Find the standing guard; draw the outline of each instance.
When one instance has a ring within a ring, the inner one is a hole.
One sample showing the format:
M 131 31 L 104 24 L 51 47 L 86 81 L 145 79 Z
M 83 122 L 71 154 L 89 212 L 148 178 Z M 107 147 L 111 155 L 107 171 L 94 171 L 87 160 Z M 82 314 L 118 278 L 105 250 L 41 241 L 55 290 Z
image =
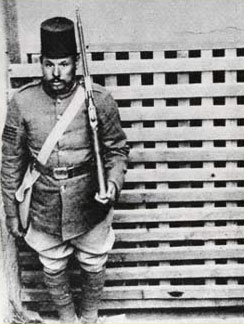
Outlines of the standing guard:
M 98 309 L 104 284 L 105 268 L 108 253 L 114 242 L 114 233 L 111 225 L 113 218 L 113 203 L 118 199 L 124 180 L 127 164 L 129 150 L 126 144 L 126 137 L 121 127 L 117 106 L 111 95 L 102 87 L 96 84 L 92 84 L 93 98 L 97 116 L 98 137 L 106 187 L 105 195 L 101 201 L 95 199 L 99 191 L 99 187 L 92 131 L 90 127 L 84 83 L 76 77 L 76 70 L 79 62 L 73 21 L 63 17 L 54 17 L 41 23 L 41 64 L 43 76 L 41 81 L 29 84 L 18 90 L 10 102 L 3 134 L 2 161 L 2 191 L 8 231 L 16 238 L 24 236 L 25 241 L 36 251 L 43 266 L 45 283 L 59 314 L 60 321 L 66 323 L 98 323 Z M 81 319 L 77 319 L 67 272 L 68 259 L 74 253 L 80 265 L 81 299 Z M 21 222 L 23 204 L 28 220 Z

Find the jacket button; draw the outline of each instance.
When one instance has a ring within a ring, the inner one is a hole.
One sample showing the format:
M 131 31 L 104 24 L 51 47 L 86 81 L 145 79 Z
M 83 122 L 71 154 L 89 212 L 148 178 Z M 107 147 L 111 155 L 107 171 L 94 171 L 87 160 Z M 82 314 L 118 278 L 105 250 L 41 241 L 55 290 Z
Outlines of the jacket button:
M 60 190 L 62 193 L 66 191 L 66 185 L 62 185 L 60 188 Z

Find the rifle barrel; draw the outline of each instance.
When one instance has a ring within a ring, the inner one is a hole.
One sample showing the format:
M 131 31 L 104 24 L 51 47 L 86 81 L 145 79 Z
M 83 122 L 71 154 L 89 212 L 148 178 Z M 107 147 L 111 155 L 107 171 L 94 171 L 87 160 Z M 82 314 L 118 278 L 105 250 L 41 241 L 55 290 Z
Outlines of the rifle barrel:
M 98 126 L 96 108 L 94 103 L 93 94 L 91 83 L 91 80 L 88 68 L 88 65 L 86 57 L 86 50 L 83 30 L 80 15 L 79 9 L 76 10 L 77 24 L 78 34 L 79 38 L 82 61 L 84 73 L 84 78 L 85 88 L 87 96 L 88 102 L 88 112 L 90 124 L 92 130 L 93 136 L 93 144 L 97 167 L 97 173 L 99 189 L 99 196 L 102 200 L 106 198 L 106 187 L 104 175 L 104 169 L 102 159 L 100 153 L 100 145 L 98 137 L 97 124 Z
M 77 26 L 79 38 L 80 44 L 81 56 L 84 72 L 84 77 L 85 77 L 89 76 L 88 63 L 87 65 L 86 56 L 86 51 L 84 35 L 81 19 L 79 9 L 76 10 L 77 22 Z

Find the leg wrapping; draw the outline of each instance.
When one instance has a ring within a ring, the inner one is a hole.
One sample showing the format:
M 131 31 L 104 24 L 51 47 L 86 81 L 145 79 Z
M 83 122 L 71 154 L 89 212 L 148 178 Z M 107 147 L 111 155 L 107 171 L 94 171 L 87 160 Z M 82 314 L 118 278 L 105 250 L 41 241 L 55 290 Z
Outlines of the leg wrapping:
M 50 295 L 57 309 L 61 322 L 70 323 L 74 323 L 76 320 L 76 316 L 75 309 L 73 301 L 68 277 L 65 270 L 55 275 L 51 275 L 45 272 L 44 273 L 44 280 Z
M 81 310 L 84 323 L 96 323 L 98 316 L 98 310 L 102 295 L 104 285 L 105 277 L 105 266 L 103 270 L 97 273 L 84 271 L 82 268 L 81 273 L 81 286 L 82 290 L 81 301 Z

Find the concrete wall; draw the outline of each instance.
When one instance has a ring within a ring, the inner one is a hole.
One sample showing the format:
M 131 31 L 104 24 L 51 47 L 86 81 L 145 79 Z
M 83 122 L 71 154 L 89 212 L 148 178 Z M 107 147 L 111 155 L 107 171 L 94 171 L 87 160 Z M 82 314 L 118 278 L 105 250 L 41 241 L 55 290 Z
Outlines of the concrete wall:
M 79 5 L 82 11 L 82 17 L 86 38 L 86 43 L 123 43 L 174 42 L 194 36 L 198 39 L 202 37 L 212 39 L 212 41 L 228 40 L 239 41 L 240 39 L 244 40 L 244 0 L 16 0 L 17 6 L 21 53 L 39 51 L 39 30 L 40 22 L 47 18 L 57 15 L 63 15 L 74 19 L 75 15 L 75 6 Z

